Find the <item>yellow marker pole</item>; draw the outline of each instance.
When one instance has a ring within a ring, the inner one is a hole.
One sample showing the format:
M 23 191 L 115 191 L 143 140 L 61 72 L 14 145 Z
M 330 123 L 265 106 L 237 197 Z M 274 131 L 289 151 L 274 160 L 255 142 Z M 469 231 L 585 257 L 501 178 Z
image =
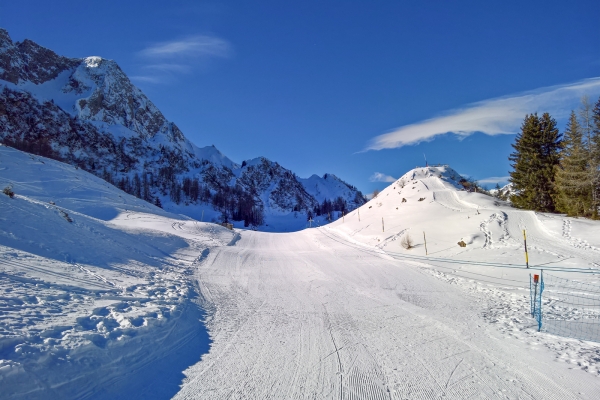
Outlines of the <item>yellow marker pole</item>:
M 527 243 L 526 242 L 526 231 L 525 229 L 523 230 L 524 242 L 525 257 L 526 263 L 526 267 L 529 268 L 528 261 Z
M 426 257 L 428 255 L 426 241 L 426 236 L 424 231 L 423 230 L 424 240 L 424 244 L 426 253 Z

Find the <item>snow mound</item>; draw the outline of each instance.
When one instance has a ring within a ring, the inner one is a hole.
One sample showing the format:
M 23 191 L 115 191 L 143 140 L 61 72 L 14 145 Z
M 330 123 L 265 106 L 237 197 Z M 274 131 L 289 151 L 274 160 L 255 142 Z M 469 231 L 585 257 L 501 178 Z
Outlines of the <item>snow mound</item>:
M 523 250 L 523 230 L 526 230 L 529 249 L 530 265 L 540 265 L 557 262 L 567 267 L 597 267 L 600 241 L 591 231 L 599 228 L 598 223 L 555 215 L 547 215 L 512 208 L 509 203 L 485 194 L 465 191 L 461 183 L 463 179 L 457 172 L 448 166 L 433 166 L 413 169 L 383 190 L 366 204 L 331 225 L 332 229 L 353 241 L 375 246 L 390 252 L 422 256 L 429 255 L 475 260 L 488 260 L 493 257 L 499 262 L 514 264 L 524 263 Z M 563 226 L 575 226 L 586 238 L 586 248 L 566 235 Z M 413 247 L 406 250 L 402 245 L 402 239 L 406 235 L 412 239 Z M 467 247 L 457 245 L 462 241 Z

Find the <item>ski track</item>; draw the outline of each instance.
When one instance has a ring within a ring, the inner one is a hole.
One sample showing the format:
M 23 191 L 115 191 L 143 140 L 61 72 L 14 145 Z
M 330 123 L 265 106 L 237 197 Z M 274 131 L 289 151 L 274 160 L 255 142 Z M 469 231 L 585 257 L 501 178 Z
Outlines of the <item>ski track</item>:
M 434 180 L 430 180 L 430 185 L 435 190 L 433 194 L 434 202 L 450 210 L 461 213 L 475 210 L 483 216 L 491 212 L 490 216 L 480 224 L 480 229 L 484 235 L 484 242 L 482 248 L 487 249 L 493 249 L 499 245 L 503 246 L 522 245 L 523 229 L 527 232 L 529 250 L 545 253 L 561 259 L 569 257 L 576 257 L 582 259 L 590 266 L 596 265 L 600 256 L 600 248 L 590 245 L 586 240 L 577 238 L 571 236 L 571 220 L 564 217 L 562 229 L 560 236 L 553 233 L 540 221 L 536 212 L 505 207 L 501 212 L 497 208 L 489 209 L 461 200 L 457 192 L 453 190 L 443 189 L 443 184 Z
M 582 371 L 568 371 L 564 364 L 553 363 L 550 355 L 539 354 L 522 342 L 504 337 L 482 317 L 480 305 L 458 288 L 417 269 L 342 245 L 315 229 L 293 234 L 272 235 L 247 231 L 237 245 L 215 249 L 198 267 L 197 276 L 205 308 L 209 311 L 207 324 L 213 343 L 209 352 L 200 362 L 185 371 L 186 378 L 176 398 L 254 399 L 303 398 L 353 399 L 516 398 L 560 399 L 597 397 L 600 393 L 600 384 L 595 377 Z M 577 391 L 573 388 L 570 374 L 577 374 L 584 389 Z M 491 222 L 502 225 L 502 215 L 496 215 Z

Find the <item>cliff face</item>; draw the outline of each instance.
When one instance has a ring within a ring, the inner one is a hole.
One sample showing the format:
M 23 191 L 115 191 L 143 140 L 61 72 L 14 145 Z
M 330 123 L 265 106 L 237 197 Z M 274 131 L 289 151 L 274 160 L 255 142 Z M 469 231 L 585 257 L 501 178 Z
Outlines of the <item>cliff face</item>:
M 27 39 L 20 43 L 13 43 L 7 31 L 0 27 L 0 79 L 16 84 L 20 81 L 26 81 L 38 84 L 46 82 L 55 78 L 63 71 L 73 68 L 79 64 L 79 60 L 66 58 L 58 55 L 52 51 L 41 46 L 32 41 Z
M 211 203 L 226 218 L 241 219 L 252 225 L 261 225 L 265 214 L 313 211 L 323 200 L 292 172 L 264 158 L 249 161 L 240 166 L 229 159 L 212 146 L 200 148 L 191 143 L 174 123 L 167 120 L 157 107 L 134 85 L 115 62 L 100 57 L 72 58 L 64 57 L 29 40 L 14 43 L 6 30 L 0 29 L 0 140 L 8 145 L 73 164 L 104 178 L 122 189 L 156 204 L 189 204 Z M 362 195 L 352 186 L 346 185 L 342 191 L 328 190 L 329 197 L 344 197 L 345 209 L 352 209 L 364 202 Z M 309 183 L 329 187 L 324 178 L 312 177 Z

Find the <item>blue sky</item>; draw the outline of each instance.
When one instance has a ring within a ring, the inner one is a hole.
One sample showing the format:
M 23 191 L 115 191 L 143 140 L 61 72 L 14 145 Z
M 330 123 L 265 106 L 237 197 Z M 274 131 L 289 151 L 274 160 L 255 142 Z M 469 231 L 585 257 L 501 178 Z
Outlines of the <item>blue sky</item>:
M 526 112 L 552 112 L 562 129 L 567 111 L 577 107 L 580 95 L 588 94 L 595 103 L 600 95 L 600 1 L 549 2 L 545 1 L 440 1 L 418 2 L 388 1 L 213 1 L 112 1 L 98 2 L 64 1 L 56 2 L 23 0 L 0 3 L 0 26 L 8 30 L 13 40 L 31 39 L 65 56 L 78 57 L 96 55 L 115 60 L 152 101 L 198 146 L 214 145 L 236 162 L 263 155 L 304 177 L 327 172 L 335 174 L 368 193 L 423 162 L 424 153 L 430 163 L 447 163 L 461 173 L 472 176 L 493 188 L 495 179 L 508 176 L 510 146 Z

